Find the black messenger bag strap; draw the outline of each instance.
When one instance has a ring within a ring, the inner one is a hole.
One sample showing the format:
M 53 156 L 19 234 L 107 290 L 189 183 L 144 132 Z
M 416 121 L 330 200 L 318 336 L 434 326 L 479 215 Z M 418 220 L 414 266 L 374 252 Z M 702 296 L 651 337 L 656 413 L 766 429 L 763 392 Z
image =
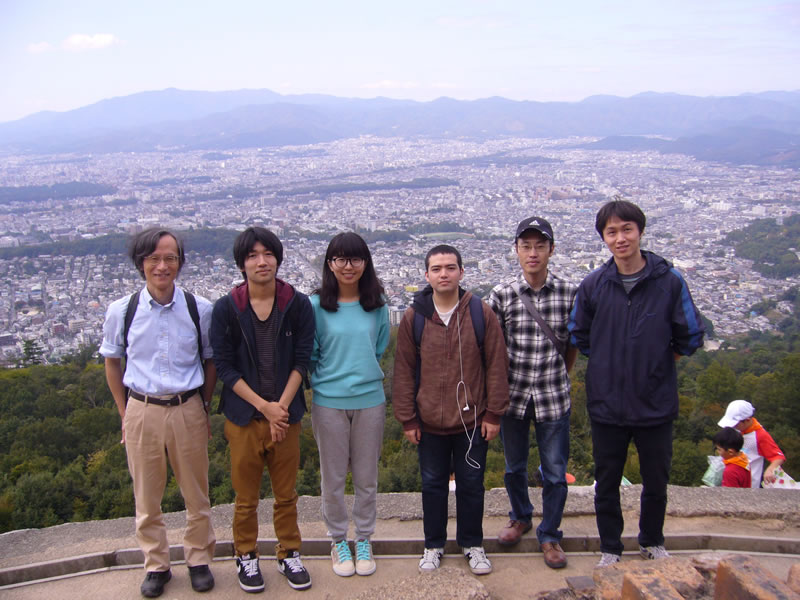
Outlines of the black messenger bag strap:
M 512 291 L 520 298 L 524 306 L 531 316 L 537 323 L 548 338 L 553 344 L 558 352 L 562 357 L 566 357 L 567 344 L 557 338 L 553 330 L 536 309 L 528 296 L 522 293 L 518 283 L 516 282 L 511 284 Z

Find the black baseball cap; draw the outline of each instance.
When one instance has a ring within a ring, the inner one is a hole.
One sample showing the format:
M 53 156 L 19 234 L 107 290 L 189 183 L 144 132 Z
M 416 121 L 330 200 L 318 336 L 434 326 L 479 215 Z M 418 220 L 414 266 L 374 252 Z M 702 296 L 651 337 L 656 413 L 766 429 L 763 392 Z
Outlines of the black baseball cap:
M 551 226 L 548 221 L 540 217 L 530 217 L 520 222 L 516 230 L 515 241 L 528 230 L 534 230 L 542 234 L 546 238 L 552 242 L 554 241 L 553 231 Z

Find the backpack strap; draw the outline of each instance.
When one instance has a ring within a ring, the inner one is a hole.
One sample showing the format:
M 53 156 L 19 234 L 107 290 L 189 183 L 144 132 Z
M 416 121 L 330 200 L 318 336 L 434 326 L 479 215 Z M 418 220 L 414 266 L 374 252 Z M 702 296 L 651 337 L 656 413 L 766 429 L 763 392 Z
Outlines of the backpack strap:
M 203 347 L 199 313 L 195 297 L 189 292 L 184 291 L 186 301 L 188 310 L 197 331 L 198 349 L 200 359 L 202 362 Z M 128 343 L 128 334 L 137 309 L 139 301 L 140 290 L 131 295 L 126 311 L 123 326 L 123 348 L 127 349 Z
M 477 296 L 473 294 L 469 303 L 470 313 L 474 331 L 482 358 L 484 354 L 485 326 L 485 322 L 483 308 L 481 299 Z
M 191 293 L 184 291 L 186 301 L 188 310 L 197 331 L 198 349 L 198 354 L 202 364 L 203 347 L 199 313 L 195 297 Z
M 542 331 L 551 342 L 560 355 L 565 359 L 568 347 L 566 343 L 558 339 L 553 330 L 536 309 L 528 296 L 522 293 L 518 283 L 514 281 L 511 285 L 512 291 L 517 295 L 530 315 L 536 322 Z
M 474 331 L 481 356 L 484 369 L 486 363 L 485 359 L 484 348 L 485 332 L 486 326 L 481 298 L 473 294 L 469 302 L 469 309 Z M 416 352 L 415 387 L 415 397 L 420 385 L 421 369 L 421 341 L 425 323 L 425 317 L 416 310 L 414 316 L 413 330 Z
M 123 348 L 127 350 L 128 342 L 128 333 L 130 328 L 138 306 L 140 291 L 137 291 L 131 295 L 126 311 L 123 326 Z

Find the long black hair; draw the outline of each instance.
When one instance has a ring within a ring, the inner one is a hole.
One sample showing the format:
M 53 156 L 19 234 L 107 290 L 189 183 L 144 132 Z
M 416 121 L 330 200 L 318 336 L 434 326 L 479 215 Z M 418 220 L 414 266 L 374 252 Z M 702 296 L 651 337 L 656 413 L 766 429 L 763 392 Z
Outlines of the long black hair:
M 368 246 L 361 236 L 353 232 L 344 232 L 338 234 L 331 239 L 326 252 L 322 275 L 322 286 L 314 291 L 320 295 L 320 307 L 330 312 L 336 312 L 338 308 L 339 284 L 330 266 L 330 261 L 335 257 L 353 258 L 358 257 L 364 259 L 364 271 L 358 283 L 359 301 L 363 309 L 368 312 L 381 307 L 386 303 L 384 288 L 376 273 Z

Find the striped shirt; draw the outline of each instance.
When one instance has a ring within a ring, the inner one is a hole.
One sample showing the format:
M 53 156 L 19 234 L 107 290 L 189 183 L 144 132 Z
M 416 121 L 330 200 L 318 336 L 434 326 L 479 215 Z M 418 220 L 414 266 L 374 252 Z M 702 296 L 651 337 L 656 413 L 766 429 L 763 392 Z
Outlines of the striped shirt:
M 497 285 L 490 293 L 487 303 L 497 315 L 504 334 L 509 356 L 509 372 L 510 404 L 506 415 L 519 419 L 524 418 L 528 403 L 532 400 L 536 422 L 556 420 L 564 416 L 570 409 L 570 381 L 563 358 L 549 338 L 541 329 L 512 289 L 511 283 Z M 558 339 L 568 343 L 569 337 L 567 327 L 569 316 L 577 290 L 577 286 L 552 274 L 549 270 L 544 286 L 537 292 L 533 291 L 523 276 L 517 276 L 520 293 L 529 295 L 534 306 L 553 330 Z
M 276 363 L 275 350 L 278 324 L 279 320 L 279 312 L 276 301 L 269 315 L 265 320 L 260 320 L 254 310 L 250 307 L 255 336 L 256 352 L 259 368 L 259 395 L 267 401 L 276 400 L 275 379 L 275 367 Z

